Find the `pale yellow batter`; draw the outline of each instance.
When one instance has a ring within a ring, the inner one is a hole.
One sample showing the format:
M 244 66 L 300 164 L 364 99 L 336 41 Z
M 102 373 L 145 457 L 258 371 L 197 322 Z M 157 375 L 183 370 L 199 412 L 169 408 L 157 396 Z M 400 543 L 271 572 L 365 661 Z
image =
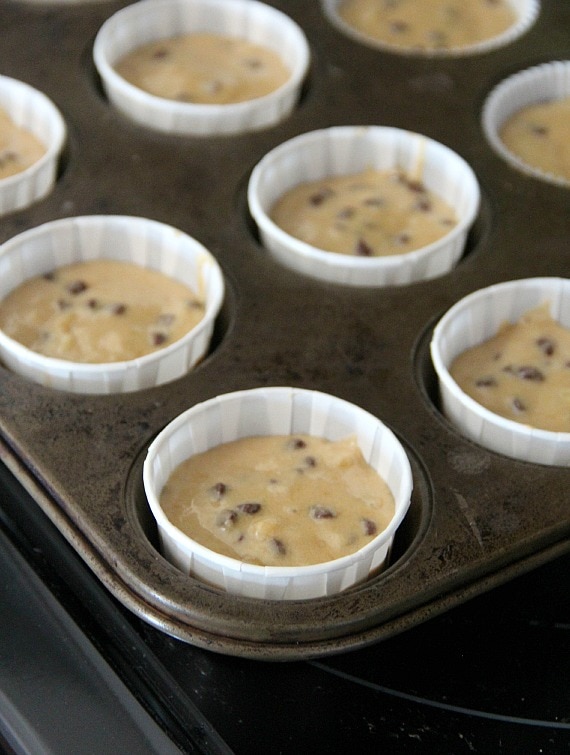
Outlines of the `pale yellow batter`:
M 570 180 L 570 96 L 556 101 L 546 102 L 524 108 L 508 119 L 501 129 L 500 136 L 506 147 L 528 165 L 548 173 Z
M 508 0 L 343 0 L 338 11 L 346 23 L 362 33 L 387 44 L 412 50 L 441 50 L 466 47 L 496 37 L 508 29 L 517 19 Z
M 224 444 L 186 460 L 173 473 L 162 491 L 160 502 L 165 514 L 174 525 L 198 542 L 214 551 L 249 563 L 273 566 L 297 566 L 325 562 L 358 550 L 385 529 L 394 513 L 394 499 L 386 483 L 365 461 L 353 437 L 335 442 L 307 435 L 289 436 L 253 436 Z
M 570 432 L 570 331 L 552 319 L 547 304 L 527 312 L 516 324 L 505 323 L 495 337 L 462 353 L 451 365 L 450 373 L 461 388 L 480 404 L 497 414 L 524 424 L 551 431 Z
M 271 209 L 270 214 L 275 223 L 291 235 L 319 249 L 342 254 L 370 257 L 404 254 L 429 244 L 445 236 L 457 222 L 454 211 L 440 198 L 425 188 L 420 182 L 393 171 L 368 170 L 347 176 L 338 176 L 299 185 L 284 194 Z
M 108 259 L 100 259 L 61 267 L 48 274 L 30 279 L 12 291 L 0 304 L 0 327 L 7 335 L 40 354 L 75 362 L 90 363 L 106 363 L 133 359 L 155 351 L 177 340 L 194 327 L 204 317 L 204 302 L 202 296 L 193 293 L 188 287 L 161 273 L 135 264 Z
M 130 83 L 156 96 L 185 102 L 203 104 L 228 104 L 259 98 L 275 90 L 289 79 L 291 72 L 276 53 L 262 46 L 234 37 L 204 33 L 187 35 L 156 41 L 142 46 L 122 59 L 116 66 L 117 72 Z
M 19 127 L 14 123 L 6 112 L 0 109 L 0 179 L 5 178 L 25 170 L 40 159 L 47 150 L 45 146 L 29 131 Z

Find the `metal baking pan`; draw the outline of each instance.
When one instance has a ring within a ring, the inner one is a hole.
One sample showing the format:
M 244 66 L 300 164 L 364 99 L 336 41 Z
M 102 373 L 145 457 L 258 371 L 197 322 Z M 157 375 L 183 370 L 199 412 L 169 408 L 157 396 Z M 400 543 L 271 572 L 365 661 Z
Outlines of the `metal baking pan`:
M 91 60 L 92 41 L 104 20 L 127 2 L 57 4 L 10 1 L 1 4 L 0 73 L 24 80 L 52 97 L 65 117 L 70 134 L 54 193 L 33 207 L 0 219 L 0 242 L 39 223 L 65 216 L 100 213 L 142 215 L 174 225 L 204 243 L 223 265 L 228 291 L 209 355 L 193 372 L 171 384 L 131 394 L 85 397 L 36 386 L 0 367 L 0 456 L 111 592 L 135 613 L 174 637 L 223 653 L 268 660 L 291 660 L 341 652 L 387 638 L 570 549 L 570 469 L 517 462 L 467 442 L 442 416 L 427 346 L 435 322 L 456 300 L 476 289 L 510 278 L 570 274 L 568 190 L 521 175 L 501 161 L 486 143 L 480 123 L 481 106 L 492 86 L 520 68 L 570 56 L 570 5 L 544 0 L 536 25 L 515 43 L 487 54 L 457 59 L 425 59 L 382 53 L 345 38 L 325 20 L 318 4 L 296 0 L 272 2 L 303 26 L 312 48 L 312 67 L 299 108 L 283 124 L 260 132 L 220 138 L 168 137 L 134 125 L 115 112 L 105 100 Z M 142 490 L 141 465 L 150 440 L 175 416 L 197 402 L 228 391 L 266 385 L 296 385 L 336 394 L 373 412 L 394 430 L 410 454 L 416 487 L 409 514 L 399 532 L 387 571 L 335 597 L 307 601 L 275 602 L 235 598 L 181 574 L 158 553 L 155 528 Z M 260 246 L 246 206 L 246 186 L 251 169 L 266 152 L 289 137 L 320 127 L 349 124 L 391 125 L 424 133 L 454 149 L 473 166 L 482 188 L 482 205 L 463 258 L 452 273 L 432 281 L 378 289 L 348 288 L 311 280 L 279 266 Z

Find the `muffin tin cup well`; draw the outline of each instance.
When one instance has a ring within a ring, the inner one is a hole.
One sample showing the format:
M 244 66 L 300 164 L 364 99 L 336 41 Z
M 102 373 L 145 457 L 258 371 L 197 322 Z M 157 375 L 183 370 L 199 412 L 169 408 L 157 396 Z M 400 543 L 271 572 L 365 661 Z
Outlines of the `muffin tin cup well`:
M 481 128 L 481 106 L 497 82 L 540 61 L 569 58 L 570 5 L 543 0 L 538 21 L 519 39 L 483 55 L 433 59 L 396 55 L 357 43 L 330 24 L 319 5 L 301 0 L 272 0 L 269 4 L 291 16 L 303 28 L 314 56 L 311 77 L 300 106 L 273 127 L 231 136 L 183 136 L 163 133 L 125 118 L 101 93 L 96 71 L 90 66 L 93 41 L 105 21 L 129 2 L 54 5 L 49 12 L 22 2 L 2 3 L 3 35 L 0 56 L 3 71 L 55 97 L 71 127 L 66 169 L 51 193 L 33 206 L 0 218 L 1 242 L 60 217 L 105 214 L 151 217 L 200 241 L 221 264 L 227 289 L 207 358 L 172 382 L 120 394 L 79 394 L 42 385 L 0 366 L 0 457 L 25 485 L 41 508 L 118 600 L 143 619 L 181 640 L 218 652 L 263 660 L 293 660 L 347 651 L 390 637 L 569 550 L 570 546 L 569 467 L 516 460 L 469 439 L 443 416 L 429 350 L 433 328 L 450 308 L 469 293 L 504 281 L 538 277 L 569 278 L 567 189 L 512 170 L 491 148 Z M 392 429 L 410 461 L 414 485 L 410 507 L 395 536 L 384 571 L 336 595 L 300 600 L 275 600 L 234 596 L 182 573 L 161 555 L 157 529 L 143 489 L 143 463 L 152 441 L 171 421 L 194 406 L 226 393 L 283 385 L 326 393 L 361 407 Z M 399 286 L 346 286 L 305 275 L 276 261 L 255 236 L 247 210 L 247 184 L 253 168 L 276 147 L 309 131 L 354 124 L 383 125 L 425 134 L 461 155 L 472 168 L 482 188 L 483 202 L 465 255 L 444 275 Z M 54 56 L 52 39 L 63 31 L 66 55 Z

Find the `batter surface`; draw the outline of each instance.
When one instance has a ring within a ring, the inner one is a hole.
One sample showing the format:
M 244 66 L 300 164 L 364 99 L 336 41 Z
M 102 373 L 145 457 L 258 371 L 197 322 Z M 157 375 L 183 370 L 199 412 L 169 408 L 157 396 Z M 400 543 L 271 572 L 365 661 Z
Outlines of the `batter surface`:
M 121 60 L 116 67 L 117 72 L 130 83 L 156 96 L 186 102 L 204 104 L 229 104 L 258 98 L 278 89 L 290 76 L 290 71 L 275 52 L 262 46 L 234 37 L 204 33 L 187 35 L 156 41 L 140 47 Z
M 340 4 L 339 13 L 346 23 L 370 37 L 391 45 L 409 49 L 436 50 L 467 47 L 497 36 L 507 30 L 516 20 L 516 15 L 507 0 L 345 0 Z
M 180 338 L 197 324 L 204 316 L 204 300 L 187 287 L 159 272 L 134 264 L 108 259 L 100 259 L 61 267 L 48 274 L 30 279 L 12 291 L 0 304 L 0 328 L 9 336 L 35 351 L 47 356 L 81 363 L 106 363 L 133 359 L 155 351 Z
M 457 222 L 454 211 L 442 200 L 424 187 L 421 183 L 398 172 L 369 170 L 346 176 L 339 176 L 299 185 L 284 194 L 272 208 L 270 214 L 275 223 L 288 233 L 322 250 L 343 254 L 369 257 L 404 254 L 429 244 L 446 235 Z
M 18 127 L 11 119 L 6 112 L 0 109 L 0 179 L 5 178 L 25 170 L 40 159 L 46 151 L 46 147 L 29 131 Z
M 186 460 L 173 473 L 162 491 L 160 503 L 170 521 L 193 539 L 214 551 L 249 563 L 273 566 L 297 566 L 325 562 L 358 550 L 386 527 L 394 513 L 394 499 L 386 483 L 365 461 L 354 437 L 334 442 L 308 435 L 255 436 L 224 444 Z
M 462 353 L 451 365 L 450 373 L 461 388 L 476 401 L 493 412 L 509 419 L 541 429 L 570 433 L 570 331 L 552 319 L 546 304 L 528 312 L 516 323 L 505 323 L 495 337 Z
M 508 149 L 530 166 L 551 174 L 570 180 L 570 97 L 535 105 L 524 108 L 508 119 L 501 129 L 500 137 Z

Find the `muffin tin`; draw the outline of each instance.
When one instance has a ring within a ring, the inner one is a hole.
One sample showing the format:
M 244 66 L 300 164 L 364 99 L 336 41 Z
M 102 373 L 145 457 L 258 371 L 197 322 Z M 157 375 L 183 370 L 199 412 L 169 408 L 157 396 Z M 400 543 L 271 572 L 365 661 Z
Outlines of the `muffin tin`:
M 93 41 L 103 21 L 126 3 L 33 4 L 12 0 L 1 5 L 0 73 L 24 80 L 45 93 L 60 108 L 69 131 L 55 190 L 39 204 L 0 219 L 0 242 L 48 220 L 75 215 L 107 213 L 145 216 L 175 226 L 197 239 L 218 258 L 228 286 L 209 354 L 192 372 L 170 384 L 123 395 L 79 395 L 35 385 L 0 366 L 0 456 L 111 592 L 136 614 L 174 637 L 217 652 L 267 660 L 292 660 L 346 651 L 389 637 L 570 549 L 569 469 L 515 461 L 465 440 L 442 416 L 428 348 L 434 325 L 445 311 L 464 295 L 497 282 L 530 276 L 570 276 L 568 190 L 515 171 L 488 145 L 481 127 L 481 112 L 487 94 L 505 76 L 534 64 L 570 57 L 570 8 L 553 0 L 543 0 L 537 21 L 522 38 L 493 52 L 454 59 L 430 59 L 379 52 L 344 36 L 327 21 L 318 4 L 295 0 L 271 2 L 301 24 L 311 45 L 312 63 L 300 105 L 282 124 L 259 132 L 225 137 L 182 137 L 157 134 L 122 117 L 106 101 L 92 61 Z M 339 595 L 312 600 L 279 602 L 233 597 L 181 574 L 159 554 L 156 530 L 142 488 L 142 463 L 152 439 L 169 421 L 198 402 L 226 392 L 270 385 L 299 386 L 338 395 L 376 415 L 396 433 L 411 461 L 414 479 L 413 502 L 396 538 L 389 567 L 382 574 Z M 343 286 L 311 279 L 282 266 L 263 249 L 247 211 L 247 185 L 252 169 L 268 151 L 293 136 L 321 127 L 364 124 L 385 125 L 421 132 L 458 152 L 474 169 L 482 190 L 482 204 L 463 257 L 452 272 L 432 280 L 383 289 Z

